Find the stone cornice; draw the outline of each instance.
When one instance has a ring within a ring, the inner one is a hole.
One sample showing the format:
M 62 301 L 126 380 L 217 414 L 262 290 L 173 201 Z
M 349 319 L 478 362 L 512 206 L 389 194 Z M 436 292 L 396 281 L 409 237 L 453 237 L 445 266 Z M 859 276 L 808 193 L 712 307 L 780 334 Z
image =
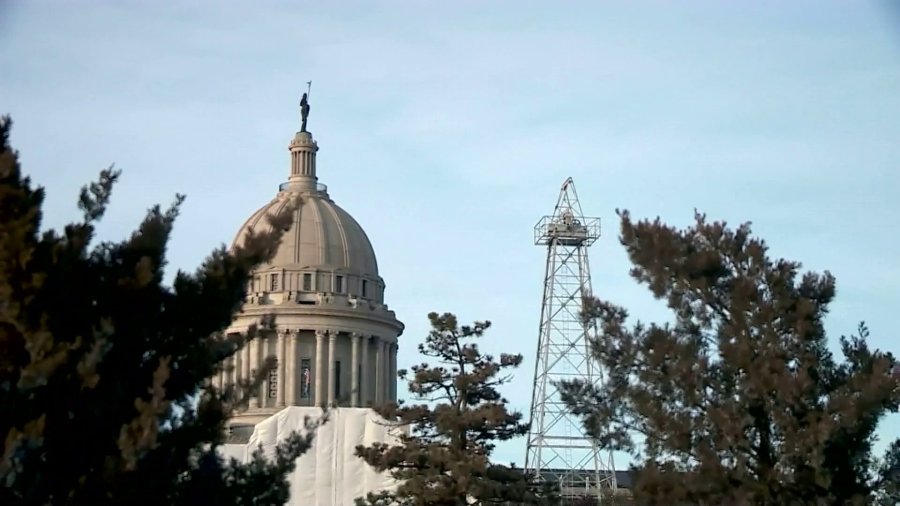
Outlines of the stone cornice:
M 293 305 L 288 307 L 284 306 L 265 306 L 245 307 L 245 311 L 235 316 L 235 322 L 244 318 L 257 319 L 265 315 L 274 315 L 277 321 L 278 317 L 295 316 L 302 317 L 306 316 L 313 317 L 330 317 L 351 320 L 371 321 L 395 329 L 398 335 L 402 334 L 405 327 L 403 323 L 395 318 L 393 311 L 381 312 L 360 311 L 349 308 L 344 308 L 317 306 L 305 307 L 301 305 Z

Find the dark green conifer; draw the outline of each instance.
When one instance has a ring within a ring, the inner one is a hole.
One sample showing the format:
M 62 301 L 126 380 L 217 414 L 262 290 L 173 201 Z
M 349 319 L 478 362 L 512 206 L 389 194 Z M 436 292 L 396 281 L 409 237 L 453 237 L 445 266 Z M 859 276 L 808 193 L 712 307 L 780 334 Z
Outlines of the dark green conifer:
M 628 311 L 609 302 L 588 298 L 584 317 L 598 326 L 592 354 L 609 371 L 603 388 L 593 388 L 578 381 L 564 384 L 566 402 L 585 419 L 586 428 L 603 446 L 632 452 L 637 458 L 634 497 L 638 505 L 872 505 L 878 490 L 887 490 L 890 478 L 877 479 L 872 447 L 878 422 L 888 413 L 897 411 L 900 394 L 897 378 L 890 373 L 896 362 L 892 355 L 867 346 L 868 331 L 863 324 L 855 336 L 840 338 L 843 360 L 837 361 L 829 350 L 823 321 L 836 292 L 832 274 L 801 273 L 800 263 L 769 258 L 766 243 L 752 235 L 747 223 L 733 230 L 721 222 L 710 223 L 699 213 L 693 226 L 682 231 L 657 221 L 633 222 L 627 211 L 621 213 L 621 240 L 634 266 L 630 274 L 672 310 L 672 324 L 626 324 Z
M 295 459 L 309 447 L 310 437 L 296 435 L 279 446 L 274 459 L 264 460 L 260 454 L 248 465 L 224 461 L 215 453 L 225 437 L 225 421 L 235 406 L 245 401 L 249 385 L 221 392 L 209 387 L 206 380 L 220 371 L 224 360 L 258 335 L 256 328 L 246 335 L 225 337 L 221 335 L 241 305 L 250 270 L 273 254 L 289 214 L 272 217 L 272 231 L 256 234 L 245 246 L 234 251 L 217 248 L 194 274 L 178 272 L 171 287 L 163 284 L 167 244 L 183 196 L 165 211 L 155 206 L 132 235 L 123 241 L 93 244 L 96 223 L 104 216 L 119 171 L 103 170 L 98 181 L 82 189 L 78 205 L 84 218 L 58 231 L 40 229 L 44 191 L 22 175 L 17 154 L 9 144 L 11 120 L 0 120 L 0 438 L 0 505 L 33 505 L 281 505 L 289 497 L 285 475 L 293 469 Z
M 409 433 L 402 436 L 399 445 L 375 444 L 369 447 L 357 447 L 357 454 L 378 471 L 387 471 L 401 483 L 395 492 L 371 495 L 357 504 L 412 506 L 450 506 L 500 504 L 510 501 L 514 504 L 553 504 L 553 489 L 529 481 L 521 470 L 490 462 L 495 443 L 527 434 L 528 426 L 522 422 L 522 413 L 510 412 L 498 388 L 510 380 L 504 371 L 521 365 L 522 355 L 501 354 L 499 359 L 481 352 L 476 342 L 490 326 L 490 322 L 477 322 L 471 326 L 459 326 L 455 315 L 431 313 L 428 317 L 433 328 L 418 351 L 426 358 L 435 360 L 436 364 L 422 363 L 397 373 L 407 383 L 411 394 L 420 403 L 409 405 L 390 405 L 378 408 L 380 414 L 400 427 L 409 427 Z

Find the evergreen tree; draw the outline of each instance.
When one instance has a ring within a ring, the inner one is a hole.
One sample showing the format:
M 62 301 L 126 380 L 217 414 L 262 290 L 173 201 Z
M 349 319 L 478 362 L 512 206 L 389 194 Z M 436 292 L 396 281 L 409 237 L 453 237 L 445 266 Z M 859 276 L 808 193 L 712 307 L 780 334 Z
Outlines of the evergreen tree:
M 284 476 L 293 469 L 295 459 L 310 446 L 310 436 L 295 435 L 282 444 L 267 461 L 259 451 L 248 465 L 221 459 L 216 452 L 225 437 L 225 421 L 233 409 L 245 402 L 252 382 L 221 392 L 208 386 L 206 380 L 222 370 L 223 362 L 263 330 L 263 326 L 244 335 L 221 336 L 241 304 L 250 270 L 273 254 L 290 214 L 272 217 L 272 231 L 256 234 L 246 245 L 231 252 L 218 248 L 194 274 L 178 272 L 171 287 L 163 285 L 166 246 L 183 196 L 165 211 L 154 206 L 135 232 L 125 240 L 91 245 L 96 224 L 104 214 L 119 172 L 105 169 L 97 182 L 82 189 L 79 205 L 84 220 L 66 226 L 62 232 L 41 231 L 41 208 L 45 193 L 22 175 L 17 154 L 9 145 L 10 119 L 0 120 L 0 438 L 0 504 L 7 505 L 277 505 L 285 503 L 289 490 Z
M 710 223 L 699 213 L 693 226 L 682 231 L 663 224 L 660 220 L 633 222 L 627 212 L 621 212 L 621 240 L 634 266 L 630 275 L 666 303 L 674 316 L 672 324 L 626 324 L 628 311 L 609 302 L 587 297 L 584 318 L 600 328 L 592 343 L 593 355 L 609 372 L 603 387 L 594 388 L 577 381 L 563 383 L 565 401 L 584 418 L 586 429 L 605 447 L 629 451 L 637 457 L 634 496 L 639 505 L 837 505 L 872 504 L 877 487 L 872 449 L 877 424 L 888 412 L 897 412 L 900 389 L 890 371 L 896 362 L 892 355 L 867 346 L 868 330 L 861 324 L 857 335 L 840 339 L 843 360 L 838 361 L 829 350 L 823 320 L 835 295 L 835 280 L 831 274 L 801 273 L 799 263 L 768 258 L 766 242 L 752 236 L 748 223 L 732 230 L 723 222 Z
M 877 506 L 897 506 L 900 502 L 900 439 L 893 442 L 886 451 L 885 455 L 878 467 L 876 478 L 876 486 Z
M 377 408 L 379 413 L 397 427 L 409 429 L 400 438 L 400 445 L 376 443 L 370 447 L 357 446 L 356 453 L 378 472 L 387 471 L 401 483 L 395 491 L 372 494 L 357 504 L 419 506 L 499 504 L 508 501 L 523 504 L 553 504 L 553 489 L 529 481 L 521 470 L 490 462 L 495 443 L 527 434 L 528 425 L 521 422 L 522 414 L 508 410 L 498 388 L 509 381 L 509 376 L 501 374 L 507 369 L 519 367 L 522 355 L 501 354 L 498 360 L 481 352 L 475 342 L 490 326 L 490 322 L 477 322 L 472 326 L 459 326 L 455 315 L 431 313 L 428 317 L 433 328 L 423 344 L 419 344 L 419 353 L 437 361 L 436 365 L 425 363 L 413 366 L 410 374 L 405 370 L 397 371 L 401 380 L 407 381 L 410 392 L 421 403 L 407 406 L 389 405 Z

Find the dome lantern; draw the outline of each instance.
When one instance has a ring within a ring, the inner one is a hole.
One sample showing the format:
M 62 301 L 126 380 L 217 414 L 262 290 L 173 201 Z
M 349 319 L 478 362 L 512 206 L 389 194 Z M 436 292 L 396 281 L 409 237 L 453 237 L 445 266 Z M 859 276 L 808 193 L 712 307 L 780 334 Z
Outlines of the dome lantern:
M 291 168 L 288 182 L 282 185 L 282 189 L 301 192 L 312 191 L 316 191 L 317 187 L 316 184 L 318 179 L 316 175 L 316 154 L 318 150 L 318 145 L 309 132 L 301 131 L 296 133 L 289 146 L 289 150 L 291 154 Z

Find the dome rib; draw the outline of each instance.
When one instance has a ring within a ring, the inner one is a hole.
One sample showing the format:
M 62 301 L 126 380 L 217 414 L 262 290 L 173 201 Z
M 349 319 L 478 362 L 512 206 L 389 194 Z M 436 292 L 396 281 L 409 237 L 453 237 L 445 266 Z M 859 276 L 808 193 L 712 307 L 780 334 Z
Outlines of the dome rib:
M 301 227 L 293 227 L 293 243 L 298 246 L 294 247 L 293 257 L 292 259 L 294 264 L 298 264 L 301 262 L 300 255 L 300 249 L 299 245 L 301 244 L 300 239 Z M 303 208 L 302 202 L 297 208 L 294 213 L 294 223 L 301 223 L 303 218 L 302 214 Z
M 344 225 L 344 222 L 338 214 L 334 206 L 329 206 L 328 212 L 329 212 L 334 220 L 341 243 L 343 252 L 343 265 L 348 266 L 352 265 L 350 257 L 350 252 L 351 248 L 348 244 L 347 236 Z
M 365 247 L 372 249 L 372 246 L 367 234 L 361 225 L 345 210 L 339 206 L 335 205 L 332 207 L 336 213 L 341 216 L 341 220 L 345 225 L 345 229 L 349 228 L 350 233 L 348 236 L 357 238 L 356 240 L 361 241 Z M 371 265 L 366 269 L 378 273 L 377 258 L 374 254 L 370 257 Z
M 327 243 L 328 237 L 320 206 L 321 199 L 314 199 L 311 206 L 314 214 L 313 218 L 315 226 L 316 243 L 317 265 L 328 265 L 330 261 L 328 253 Z

